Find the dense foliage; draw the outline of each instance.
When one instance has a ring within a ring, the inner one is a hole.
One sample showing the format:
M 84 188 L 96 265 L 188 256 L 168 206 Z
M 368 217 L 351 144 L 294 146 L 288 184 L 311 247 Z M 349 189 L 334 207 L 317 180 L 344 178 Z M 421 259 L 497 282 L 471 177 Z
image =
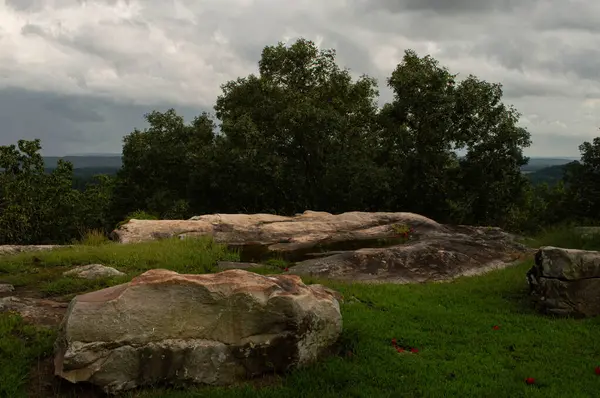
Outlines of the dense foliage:
M 338 67 L 333 50 L 320 50 L 314 43 L 302 39 L 289 46 L 282 44 L 264 47 L 258 73 L 225 83 L 214 107 L 220 130 L 210 114 L 202 113 L 189 124 L 171 108 L 165 112 L 153 111 L 145 116 L 150 128 L 133 131 L 124 138 L 122 166 L 117 175 L 75 179 L 72 164 L 60 161 L 51 172 L 45 170 L 39 141 L 19 141 L 18 145 L 0 147 L 0 243 L 65 243 L 92 229 L 110 230 L 137 210 L 161 218 L 182 218 L 205 213 L 269 212 L 289 215 L 309 209 L 333 212 L 356 211 L 412 211 L 428 216 L 441 222 L 495 225 L 517 231 L 532 230 L 567 221 L 600 219 L 600 138 L 581 144 L 581 161 L 564 166 L 564 177 L 555 184 L 532 184 L 520 170 L 528 162 L 522 150 L 530 145 L 530 132 L 518 126 L 519 112 L 502 102 L 502 86 L 470 76 L 460 80 L 430 56 L 420 57 L 409 49 L 386 82 L 395 94 L 392 102 L 377 108 L 378 92 L 376 81 L 366 75 L 354 80 L 348 70 Z

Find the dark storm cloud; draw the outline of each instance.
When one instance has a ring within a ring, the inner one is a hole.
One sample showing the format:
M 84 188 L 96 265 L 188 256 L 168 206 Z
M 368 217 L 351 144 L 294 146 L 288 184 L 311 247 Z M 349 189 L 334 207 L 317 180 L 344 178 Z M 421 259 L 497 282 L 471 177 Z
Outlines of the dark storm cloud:
M 173 106 L 169 104 L 150 106 L 144 106 L 89 97 L 59 95 L 51 93 L 42 93 L 16 89 L 0 89 L 0 119 L 2 123 L 0 131 L 0 145 L 16 144 L 19 139 L 41 139 L 44 154 L 50 156 L 59 156 L 71 153 L 101 152 L 116 153 L 121 152 L 122 138 L 136 128 L 145 128 L 146 124 L 143 115 L 155 109 L 164 111 Z M 188 121 L 203 111 L 177 105 L 176 110 Z

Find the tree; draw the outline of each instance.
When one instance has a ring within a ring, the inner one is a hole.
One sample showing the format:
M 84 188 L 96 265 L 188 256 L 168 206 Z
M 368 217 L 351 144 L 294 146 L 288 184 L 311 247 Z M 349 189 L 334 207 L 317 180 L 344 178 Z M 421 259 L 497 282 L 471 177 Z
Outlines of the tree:
M 519 115 L 514 108 L 505 106 L 501 101 L 502 94 L 501 85 L 488 83 L 471 76 L 456 84 L 456 77 L 430 56 L 421 57 L 409 49 L 387 82 L 394 92 L 394 100 L 383 107 L 381 114 L 381 145 L 378 160 L 383 167 L 393 171 L 389 177 L 391 207 L 397 210 L 408 210 L 427 215 L 441 221 L 504 224 L 514 202 L 524 196 L 528 183 L 520 173 L 520 166 L 527 162 L 521 150 L 530 144 L 529 132 L 517 126 Z
M 173 108 L 163 112 L 154 111 L 144 116 L 151 127 L 141 131 L 136 129 L 124 138 L 123 155 L 123 167 L 117 174 L 113 212 L 121 218 L 132 211 L 143 210 L 162 215 L 181 218 L 190 214 L 182 214 L 206 206 L 207 197 L 202 197 L 202 187 L 197 184 L 205 184 L 209 176 L 204 172 L 205 160 L 212 150 L 214 124 L 208 114 L 204 113 L 193 120 L 191 124 L 186 124 L 181 116 L 177 115 Z
M 110 233 L 120 219 L 111 214 L 112 204 L 116 179 L 114 176 L 100 174 L 93 177 L 91 181 L 86 184 L 81 196 L 81 204 L 79 210 L 79 227 L 82 233 L 86 230 L 101 230 L 106 234 Z
M 222 197 L 226 197 L 231 211 L 270 211 L 290 214 L 308 209 L 339 211 L 364 208 L 368 202 L 368 196 L 375 194 L 376 182 L 371 178 L 377 174 L 371 156 L 374 143 L 371 134 L 376 123 L 376 82 L 365 75 L 354 81 L 348 70 L 342 69 L 335 63 L 335 50 L 321 50 L 311 41 L 300 39 L 290 46 L 282 44 L 264 47 L 259 65 L 259 76 L 252 75 L 226 83 L 215 107 L 217 117 L 221 120 L 221 136 L 217 146 L 223 162 L 220 176 Z M 237 178 L 224 178 L 235 173 Z
M 598 222 L 600 219 L 600 137 L 595 137 L 592 142 L 585 142 L 578 147 L 581 153 L 581 161 L 571 163 L 566 166 L 565 177 L 565 181 L 569 197 L 572 202 L 572 215 L 580 219 Z
M 45 173 L 43 159 L 39 152 L 41 148 L 40 140 L 19 140 L 18 145 L 0 146 L 0 244 L 24 244 L 67 243 L 77 236 L 77 211 L 79 204 L 79 192 L 72 189 L 73 173 L 72 163 L 61 161 L 51 173 Z

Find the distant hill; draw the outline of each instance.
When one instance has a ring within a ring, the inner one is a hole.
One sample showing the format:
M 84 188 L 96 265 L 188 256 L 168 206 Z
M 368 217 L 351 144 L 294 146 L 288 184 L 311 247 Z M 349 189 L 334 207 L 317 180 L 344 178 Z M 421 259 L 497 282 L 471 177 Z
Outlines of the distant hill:
M 74 168 L 73 175 L 74 179 L 73 183 L 73 187 L 77 189 L 82 189 L 92 180 L 93 176 L 101 174 L 115 175 L 122 165 L 121 155 L 109 154 L 90 154 L 86 155 L 72 155 L 61 157 L 44 157 L 45 171 L 50 173 L 57 165 L 59 159 L 71 162 Z
M 62 157 L 44 157 L 45 167 L 49 172 L 55 168 L 59 159 L 70 161 L 74 167 L 74 176 L 76 180 L 83 181 L 89 181 L 93 175 L 102 174 L 115 174 L 122 167 L 122 158 L 120 154 L 99 154 L 94 154 L 70 155 Z M 535 184 L 542 183 L 554 184 L 562 178 L 565 165 L 577 159 L 575 158 L 553 158 L 531 157 L 528 164 L 521 168 L 522 172 Z
M 547 167 L 542 169 L 527 173 L 526 175 L 533 184 L 539 184 L 546 183 L 549 185 L 553 185 L 559 182 L 563 177 L 566 165 L 565 164 Z
M 522 172 L 529 173 L 553 166 L 557 166 L 564 165 L 578 159 L 579 158 L 553 158 L 535 157 L 531 157 L 528 164 L 520 168 Z
M 75 156 L 71 155 L 62 157 L 44 157 L 45 167 L 48 168 L 55 168 L 59 159 L 71 162 L 75 169 L 90 168 L 104 168 L 117 169 L 121 168 L 122 162 L 121 154 L 117 155 L 101 154 L 103 155 L 87 155 Z

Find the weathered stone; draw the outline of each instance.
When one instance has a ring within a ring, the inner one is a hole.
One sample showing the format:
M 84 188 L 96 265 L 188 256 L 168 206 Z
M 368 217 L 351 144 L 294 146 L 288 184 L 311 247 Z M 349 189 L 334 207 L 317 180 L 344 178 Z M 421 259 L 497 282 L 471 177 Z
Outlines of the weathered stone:
M 87 265 L 79 266 L 67 271 L 63 273 L 63 276 L 72 276 L 84 279 L 92 280 L 113 277 L 125 276 L 126 274 L 114 268 L 105 266 L 101 264 L 89 264 Z
M 235 269 L 239 269 L 246 270 L 254 268 L 268 268 L 273 270 L 278 269 L 278 267 L 255 263 L 240 262 L 226 261 L 218 261 L 217 264 L 217 269 L 220 271 Z
M 10 297 L 0 298 L 0 312 L 5 312 L 12 311 L 21 315 L 25 321 L 41 326 L 52 327 L 56 327 L 62 320 L 67 308 L 68 303 L 64 303 L 48 300 L 29 298 Z
M 9 293 L 14 291 L 14 286 L 10 284 L 8 284 L 0 283 L 0 293 Z
M 232 270 L 207 275 L 182 275 L 168 270 L 151 270 L 124 284 L 75 297 L 61 326 L 56 346 L 55 364 L 56 374 L 72 382 L 90 382 L 102 387 L 106 392 L 116 392 L 154 383 L 187 384 L 191 383 L 223 385 L 265 373 L 279 372 L 314 362 L 335 342 L 341 333 L 342 321 L 338 302 L 330 290 L 318 285 L 304 285 L 299 277 L 294 275 L 263 276 L 242 270 Z
M 352 212 L 335 215 L 329 213 L 308 211 L 294 217 L 287 217 L 264 214 L 217 214 L 194 217 L 190 220 L 132 220 L 114 231 L 114 235 L 120 242 L 136 242 L 153 239 L 153 233 L 160 232 L 172 236 L 187 237 L 209 235 L 217 241 L 240 249 L 243 262 L 260 262 L 269 257 L 282 257 L 297 266 L 290 266 L 290 273 L 328 278 L 368 282 L 408 283 L 450 280 L 458 276 L 479 274 L 494 269 L 502 268 L 513 264 L 531 251 L 517 241 L 517 237 L 498 228 L 442 225 L 428 218 L 412 213 L 374 213 Z
M 19 253 L 23 252 L 40 251 L 52 250 L 52 249 L 64 247 L 68 247 L 69 246 L 51 245 L 0 245 L 0 255 L 10 255 Z
M 560 248 L 547 246 L 539 249 L 535 256 L 535 264 L 527 274 L 532 298 L 535 305 L 541 312 L 554 315 L 580 317 L 591 317 L 600 315 L 600 252 Z
M 471 236 L 455 233 L 455 234 L 422 239 L 402 245 L 397 245 L 385 248 L 367 248 L 299 262 L 291 270 L 294 274 L 343 280 L 373 283 L 418 283 L 447 281 L 463 276 L 470 276 L 484 273 L 494 269 L 500 269 L 515 264 L 527 254 L 527 250 L 511 240 L 483 241 L 474 240 Z

